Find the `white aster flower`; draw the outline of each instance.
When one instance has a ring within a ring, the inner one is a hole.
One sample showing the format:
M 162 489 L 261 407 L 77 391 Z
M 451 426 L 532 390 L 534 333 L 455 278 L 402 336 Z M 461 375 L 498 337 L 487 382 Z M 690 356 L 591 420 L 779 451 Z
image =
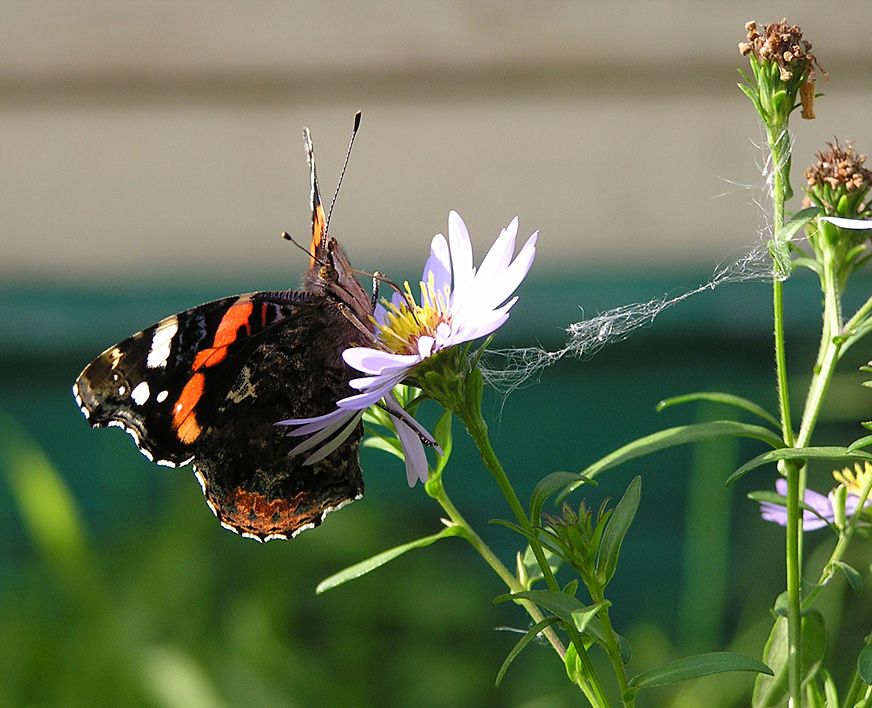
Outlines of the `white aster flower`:
M 390 304 L 376 306 L 375 318 L 379 347 L 352 347 L 344 351 L 343 357 L 347 365 L 366 375 L 352 380 L 348 384 L 361 393 L 339 400 L 334 411 L 320 417 L 283 421 L 279 424 L 298 426 L 289 435 L 313 435 L 292 451 L 295 455 L 329 441 L 306 460 L 311 463 L 323 458 L 351 434 L 366 408 L 381 401 L 391 415 L 404 450 L 409 486 L 427 479 L 428 468 L 422 438 L 432 443 L 433 437 L 400 407 L 392 391 L 425 360 L 449 348 L 492 334 L 508 319 L 509 311 L 517 300 L 513 294 L 532 266 L 538 232 L 529 237 L 517 256 L 513 258 L 518 228 L 517 216 L 503 230 L 477 270 L 473 265 L 472 247 L 466 226 L 458 214 L 452 210 L 449 215 L 448 240 L 440 233 L 431 241 L 431 252 L 422 276 L 420 304 L 416 303 L 408 285 L 405 294 L 395 293 Z

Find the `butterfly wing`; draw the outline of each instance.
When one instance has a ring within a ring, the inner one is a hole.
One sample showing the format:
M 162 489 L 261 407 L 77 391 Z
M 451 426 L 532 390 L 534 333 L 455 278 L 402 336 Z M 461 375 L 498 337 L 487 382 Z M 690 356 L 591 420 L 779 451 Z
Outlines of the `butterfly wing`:
M 245 295 L 217 300 L 167 318 L 108 349 L 84 369 L 73 388 L 76 399 L 91 427 L 119 426 L 132 435 L 142 453 L 160 464 L 176 466 L 192 461 L 211 508 L 222 523 L 236 531 L 262 539 L 287 536 L 319 523 L 326 512 L 362 495 L 363 485 L 357 454 L 361 433 L 359 429 L 330 455 L 314 465 L 303 465 L 304 457 L 288 455 L 299 442 L 274 424 L 281 420 L 316 416 L 330 411 L 338 398 L 354 393 L 348 386 L 349 370 L 340 357 L 343 349 L 360 340 L 361 334 L 329 297 L 303 292 L 282 292 Z
M 77 403 L 92 427 L 119 426 L 131 434 L 142 453 L 159 464 L 178 466 L 192 461 L 210 508 L 225 527 L 256 539 L 286 538 L 320 523 L 327 512 L 363 495 L 363 481 L 358 459 L 362 424 L 322 460 L 305 466 L 305 456 L 292 456 L 290 451 L 302 441 L 275 424 L 283 420 L 315 417 L 332 411 L 337 400 L 356 392 L 347 385 L 352 373 L 340 356 L 348 346 L 373 343 L 369 320 L 375 303 L 359 284 L 337 240 L 327 236 L 327 223 L 318 187 L 312 143 L 307 129 L 303 132 L 310 171 L 310 201 L 312 212 L 310 266 L 299 291 L 259 293 L 220 299 L 171 316 L 108 349 L 84 369 L 73 388 Z

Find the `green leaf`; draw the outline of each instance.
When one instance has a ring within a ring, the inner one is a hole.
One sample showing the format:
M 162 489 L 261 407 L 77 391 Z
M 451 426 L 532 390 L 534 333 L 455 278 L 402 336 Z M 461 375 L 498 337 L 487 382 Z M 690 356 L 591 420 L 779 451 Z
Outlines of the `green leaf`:
M 848 450 L 852 452 L 872 445 L 872 435 L 868 435 L 870 436 L 865 436 L 855 441 L 848 446 Z M 872 384 L 872 382 L 864 382 L 868 384 Z M 864 422 L 864 426 L 866 425 Z
M 531 546 L 528 545 L 521 561 L 523 565 L 525 573 L 528 579 L 528 587 L 532 587 L 535 582 L 544 578 L 544 575 Z M 545 545 L 542 549 L 552 574 L 556 574 L 563 563 L 563 558 L 555 553 Z
M 775 448 L 783 448 L 784 444 L 780 437 L 767 428 L 734 421 L 723 420 L 673 427 L 648 435 L 626 444 L 582 470 L 581 474 L 588 478 L 593 478 L 599 473 L 628 461 L 665 449 L 684 444 L 722 437 L 746 437 L 760 440 Z M 561 500 L 579 485 L 575 484 L 557 498 Z
M 365 438 L 362 444 L 364 447 L 383 451 L 396 456 L 401 460 L 404 460 L 404 457 L 401 444 L 398 439 L 385 437 L 379 433 L 375 433 L 368 430 L 369 436 Z
M 729 486 L 737 480 L 752 470 L 769 463 L 790 459 L 801 460 L 830 460 L 834 461 L 851 460 L 872 460 L 872 455 L 858 451 L 852 451 L 847 447 L 826 447 L 784 448 L 769 451 L 754 458 L 737 469 L 727 480 L 726 485 Z
M 733 406 L 757 416 L 769 423 L 777 430 L 780 426 L 779 421 L 761 406 L 745 398 L 722 392 L 697 392 L 665 399 L 657 404 L 656 408 L 658 412 L 675 405 L 699 401 L 708 401 Z
M 638 689 L 666 684 L 718 673 L 738 671 L 751 671 L 769 675 L 773 674 L 772 670 L 764 663 L 752 657 L 732 652 L 714 652 L 682 658 L 668 663 L 662 666 L 639 674 L 629 680 L 629 686 Z
M 583 484 L 587 482 L 596 485 L 596 482 L 576 473 L 562 471 L 558 471 L 548 475 L 539 482 L 534 489 L 531 495 L 530 508 L 530 517 L 531 523 L 535 524 L 539 523 L 540 515 L 545 502 L 550 496 L 559 490 L 574 483 Z
M 559 621 L 557 617 L 552 616 L 544 619 L 537 623 L 527 632 L 524 635 L 510 652 L 504 661 L 498 673 L 494 685 L 499 686 L 508 668 L 514 660 L 524 648 L 546 628 Z
M 773 240 L 768 241 L 768 246 L 770 254 L 775 264 L 777 273 L 788 275 L 792 270 L 792 263 L 790 255 L 790 249 L 789 244 Z
M 813 220 L 822 211 L 820 207 L 814 206 L 803 209 L 798 212 L 789 220 L 784 223 L 778 234 L 776 234 L 775 240 L 782 243 L 792 241 L 793 237 L 797 231 Z
M 764 651 L 763 661 L 775 672 L 772 676 L 760 675 L 756 679 L 752 697 L 752 708 L 781 708 L 787 705 L 788 690 L 787 675 L 787 618 L 779 616 L 775 621 Z M 823 617 L 819 612 L 813 611 L 802 616 L 802 667 L 803 685 L 813 678 L 819 669 L 826 651 L 827 639 Z
M 611 606 L 608 601 L 598 605 L 586 606 L 574 597 L 563 592 L 547 590 L 533 590 L 501 595 L 494 599 L 495 604 L 509 600 L 527 599 L 555 615 L 565 622 L 576 627 L 579 632 L 584 632 L 593 616 L 604 607 Z
M 863 587 L 863 582 L 861 574 L 854 568 L 848 564 L 841 561 L 833 561 L 833 565 L 841 570 L 845 575 L 855 594 L 860 595 Z
M 434 437 L 442 451 L 442 455 L 436 455 L 436 462 L 432 471 L 432 476 L 437 477 L 442 474 L 449 460 L 453 448 L 452 425 L 453 414 L 449 411 L 445 410 L 438 420 L 434 429 Z
M 615 509 L 604 531 L 597 560 L 597 573 L 601 579 L 603 586 L 607 585 L 615 573 L 622 542 L 633 520 L 639 505 L 641 490 L 641 477 L 637 476 L 631 482 L 622 498 Z
M 588 684 L 582 663 L 581 662 L 574 644 L 569 644 L 564 658 L 564 662 L 568 677 L 574 683 L 583 688 L 587 688 Z
M 450 525 L 438 533 L 392 548 L 351 566 L 323 580 L 316 588 L 316 593 L 319 594 L 359 577 L 391 561 L 410 550 L 426 547 L 443 538 L 462 535 L 463 531 L 461 527 Z
M 857 668 L 860 678 L 867 684 L 872 684 L 872 645 L 867 644 L 859 654 L 857 664 Z
M 453 414 L 446 410 L 440 416 L 434 428 L 434 437 L 436 441 L 442 449 L 445 457 L 449 457 L 451 449 L 453 444 L 452 429 Z

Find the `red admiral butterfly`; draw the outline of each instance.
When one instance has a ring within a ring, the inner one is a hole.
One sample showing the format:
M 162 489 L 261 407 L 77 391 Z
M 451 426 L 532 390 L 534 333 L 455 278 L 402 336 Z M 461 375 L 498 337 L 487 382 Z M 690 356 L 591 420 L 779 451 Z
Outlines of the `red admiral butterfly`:
M 303 130 L 311 180 L 312 236 L 309 267 L 300 290 L 254 293 L 220 299 L 171 316 L 109 348 L 86 367 L 72 388 L 76 401 L 92 427 L 118 426 L 131 434 L 142 454 L 159 464 L 177 467 L 191 462 L 211 510 L 225 528 L 259 540 L 287 538 L 321 523 L 326 513 L 362 496 L 364 486 L 358 456 L 362 425 L 323 460 L 304 466 L 305 455 L 288 454 L 301 442 L 276 425 L 277 421 L 312 417 L 329 412 L 338 399 L 356 393 L 347 385 L 352 373 L 340 355 L 351 345 L 373 343 L 370 320 L 375 302 L 354 276 L 347 258 L 336 239 L 327 237 L 327 224 L 316 177 L 314 152 L 307 128 Z M 361 116 L 355 115 L 355 134 Z

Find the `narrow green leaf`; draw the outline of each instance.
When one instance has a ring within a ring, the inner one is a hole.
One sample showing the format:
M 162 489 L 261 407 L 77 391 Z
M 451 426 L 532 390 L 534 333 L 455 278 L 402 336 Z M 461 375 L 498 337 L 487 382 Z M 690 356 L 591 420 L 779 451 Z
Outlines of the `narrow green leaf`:
M 807 708 L 826 708 L 823 695 L 816 682 L 812 681 L 806 686 L 806 701 Z M 835 704 L 835 708 L 838 708 L 838 704 Z
M 434 429 L 434 437 L 442 451 L 442 455 L 436 455 L 436 462 L 431 473 L 434 478 L 442 474 L 449 461 L 453 447 L 452 424 L 453 415 L 450 411 L 445 410 L 438 420 Z
M 595 485 L 597 483 L 576 473 L 564 471 L 558 471 L 548 475 L 539 482 L 534 489 L 531 495 L 530 508 L 530 517 L 531 523 L 535 524 L 539 523 L 540 514 L 546 500 L 553 494 L 559 490 L 574 483 L 581 484 L 589 482 Z
M 453 444 L 452 429 L 453 414 L 446 410 L 440 416 L 434 428 L 434 438 L 442 449 L 445 457 L 449 457 L 451 449 Z
M 626 444 L 582 470 L 581 474 L 588 478 L 593 478 L 599 473 L 633 459 L 676 446 L 721 437 L 746 437 L 760 440 L 775 448 L 783 448 L 784 444 L 780 437 L 767 428 L 734 421 L 723 420 L 675 427 L 653 433 Z M 567 491 L 561 494 L 558 499 L 563 499 L 581 483 L 569 486 Z
M 822 211 L 820 207 L 812 206 L 801 210 L 794 215 L 791 219 L 784 223 L 778 234 L 776 235 L 775 240 L 779 242 L 788 242 L 792 240 L 797 231 L 814 219 Z
M 867 684 L 872 684 L 872 645 L 866 645 L 858 656 L 857 667 L 860 678 Z
M 718 673 L 738 671 L 751 671 L 769 675 L 773 674 L 772 670 L 764 663 L 750 656 L 729 652 L 715 652 L 681 658 L 654 669 L 639 674 L 629 680 L 629 686 L 638 689 L 666 684 Z
M 793 264 L 794 268 L 803 267 L 807 268 L 820 276 L 823 276 L 823 269 L 820 263 L 812 258 L 805 256 L 793 257 Z
M 788 459 L 805 460 L 811 459 L 840 461 L 845 460 L 872 460 L 872 454 L 856 451 L 852 451 L 847 447 L 826 447 L 782 448 L 766 452 L 754 458 L 737 469 L 726 481 L 726 485 L 729 486 L 750 471 L 766 464 Z
M 852 452 L 856 450 L 864 448 L 872 445 L 872 435 L 868 435 L 870 436 L 865 436 L 855 441 L 848 446 L 848 450 Z M 864 382 L 864 384 L 872 384 L 872 382 Z M 866 426 L 865 422 L 863 426 Z
M 368 431 L 371 434 L 363 440 L 363 447 L 384 451 L 397 457 L 401 460 L 404 460 L 404 457 L 401 444 L 398 439 L 385 437 L 381 434 Z
M 494 685 L 499 686 L 508 668 L 514 660 L 519 654 L 532 640 L 538 636 L 540 632 L 549 626 L 560 620 L 556 617 L 552 616 L 544 619 L 537 623 L 527 632 L 523 636 L 510 652 L 504 661 L 498 673 Z
M 820 672 L 823 680 L 825 695 L 825 701 L 824 705 L 828 708 L 839 708 L 838 691 L 834 680 L 830 673 L 825 669 L 821 667 Z
M 316 588 L 316 593 L 319 594 L 359 577 L 391 561 L 410 550 L 426 547 L 443 538 L 462 535 L 463 531 L 460 527 L 452 525 L 445 528 L 438 533 L 392 548 L 363 561 L 348 567 L 322 581 Z
M 657 404 L 656 408 L 658 412 L 675 405 L 699 401 L 708 401 L 732 406 L 753 414 L 768 422 L 777 430 L 781 424 L 776 418 L 759 405 L 745 398 L 723 392 L 697 392 L 665 399 Z
M 522 559 L 525 574 L 527 575 L 530 588 L 536 582 L 544 578 L 544 575 L 531 546 L 528 545 Z M 556 574 L 560 567 L 563 565 L 564 559 L 546 546 L 543 546 L 543 550 L 547 564 L 551 570 L 552 574 Z
M 840 569 L 845 575 L 855 594 L 860 595 L 863 587 L 863 582 L 861 574 L 854 568 L 848 564 L 841 561 L 834 561 L 833 565 Z
M 570 680 L 577 685 L 586 689 L 588 684 L 584 669 L 574 645 L 570 644 L 567 649 L 564 659 L 564 662 L 567 674 Z
M 638 508 L 641 492 L 641 477 L 637 476 L 631 482 L 611 517 L 604 531 L 597 560 L 597 574 L 602 579 L 603 587 L 609 582 L 615 573 L 621 546 Z

